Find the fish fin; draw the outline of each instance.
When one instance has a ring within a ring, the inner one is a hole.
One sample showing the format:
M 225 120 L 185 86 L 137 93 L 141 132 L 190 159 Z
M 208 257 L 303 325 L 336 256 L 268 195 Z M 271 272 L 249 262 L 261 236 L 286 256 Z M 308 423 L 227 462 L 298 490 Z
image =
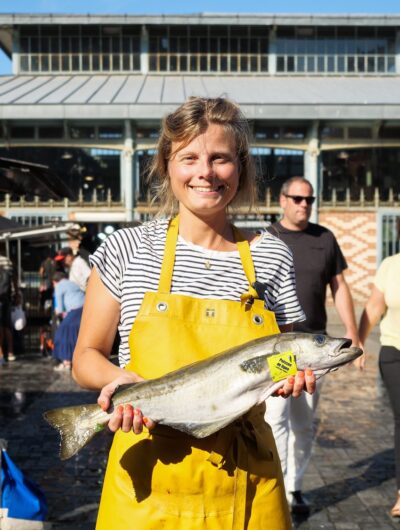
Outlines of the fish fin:
M 204 438 L 213 434 L 219 430 L 226 426 L 233 421 L 231 418 L 224 418 L 223 420 L 210 422 L 211 423 L 200 423 L 192 424 L 188 423 L 176 424 L 168 424 L 172 427 L 176 429 L 186 433 L 197 438 Z
M 46 421 L 59 432 L 61 438 L 60 449 L 60 457 L 63 461 L 73 456 L 83 447 L 99 432 L 104 428 L 105 424 L 99 424 L 94 421 L 90 421 L 94 414 L 98 412 L 99 407 L 96 403 L 89 405 L 83 405 L 59 408 L 46 411 L 43 415 Z

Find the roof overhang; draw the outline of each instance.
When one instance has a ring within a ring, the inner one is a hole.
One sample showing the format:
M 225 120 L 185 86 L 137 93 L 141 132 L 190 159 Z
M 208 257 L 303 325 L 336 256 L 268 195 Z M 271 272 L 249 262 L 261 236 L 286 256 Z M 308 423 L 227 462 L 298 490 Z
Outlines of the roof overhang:
M 16 76 L 0 78 L 0 119 L 7 120 L 66 120 L 119 120 L 123 119 L 158 120 L 173 110 L 190 96 L 226 96 L 236 101 L 250 120 L 286 119 L 361 120 L 400 120 L 400 76 L 365 77 L 311 76 L 209 75 L 115 75 L 58 75 Z

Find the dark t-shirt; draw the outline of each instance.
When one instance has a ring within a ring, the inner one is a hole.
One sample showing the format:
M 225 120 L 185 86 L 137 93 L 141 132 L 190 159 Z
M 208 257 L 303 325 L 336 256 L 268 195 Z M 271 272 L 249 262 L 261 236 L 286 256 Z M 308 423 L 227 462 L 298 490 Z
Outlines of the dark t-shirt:
M 306 316 L 305 322 L 294 323 L 294 330 L 299 331 L 324 333 L 326 329 L 327 317 L 325 308 L 326 288 L 332 278 L 347 268 L 347 264 L 335 237 L 331 231 L 321 225 L 310 223 L 304 231 L 293 231 L 285 228 L 278 222 L 268 227 L 268 231 L 286 243 L 293 254 L 296 282 L 297 295 Z

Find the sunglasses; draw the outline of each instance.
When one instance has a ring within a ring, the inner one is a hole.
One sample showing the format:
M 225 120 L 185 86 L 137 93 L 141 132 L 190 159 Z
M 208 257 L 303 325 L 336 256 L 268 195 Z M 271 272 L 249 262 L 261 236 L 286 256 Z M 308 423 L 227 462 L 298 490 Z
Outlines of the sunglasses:
M 312 205 L 314 202 L 316 197 L 312 196 L 290 195 L 286 194 L 285 194 L 285 197 L 290 198 L 294 201 L 295 204 L 302 204 L 300 203 L 304 200 L 305 201 L 307 205 Z

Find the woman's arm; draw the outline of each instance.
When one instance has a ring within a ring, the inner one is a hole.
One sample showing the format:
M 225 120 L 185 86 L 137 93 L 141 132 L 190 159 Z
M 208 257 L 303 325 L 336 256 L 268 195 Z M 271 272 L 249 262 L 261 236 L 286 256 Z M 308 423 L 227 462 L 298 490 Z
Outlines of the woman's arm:
M 127 372 L 111 363 L 109 359 L 120 316 L 120 305 L 112 296 L 102 282 L 95 267 L 91 273 L 86 294 L 79 334 L 73 357 L 73 377 L 80 386 L 90 389 L 100 389 L 122 377 L 123 382 L 134 382 L 142 379 L 136 374 Z
M 360 342 L 364 343 L 370 332 L 384 314 L 386 311 L 387 307 L 385 302 L 384 295 L 376 286 L 373 286 L 370 298 L 367 302 L 360 319 L 358 334 L 359 333 Z
M 136 382 L 143 380 L 138 374 L 121 369 L 110 362 L 109 358 L 114 340 L 120 316 L 120 305 L 111 295 L 103 284 L 95 267 L 90 274 L 78 339 L 74 352 L 72 372 L 75 380 L 80 386 L 91 389 L 101 390 L 97 403 L 105 410 L 109 408 L 112 395 L 120 384 Z M 109 428 L 114 432 L 120 428 L 125 432 L 132 430 L 136 433 L 140 433 L 143 429 L 143 422 L 149 429 L 155 425 L 150 419 L 143 419 L 141 412 L 130 405 L 120 405 L 114 410 L 109 422 Z

